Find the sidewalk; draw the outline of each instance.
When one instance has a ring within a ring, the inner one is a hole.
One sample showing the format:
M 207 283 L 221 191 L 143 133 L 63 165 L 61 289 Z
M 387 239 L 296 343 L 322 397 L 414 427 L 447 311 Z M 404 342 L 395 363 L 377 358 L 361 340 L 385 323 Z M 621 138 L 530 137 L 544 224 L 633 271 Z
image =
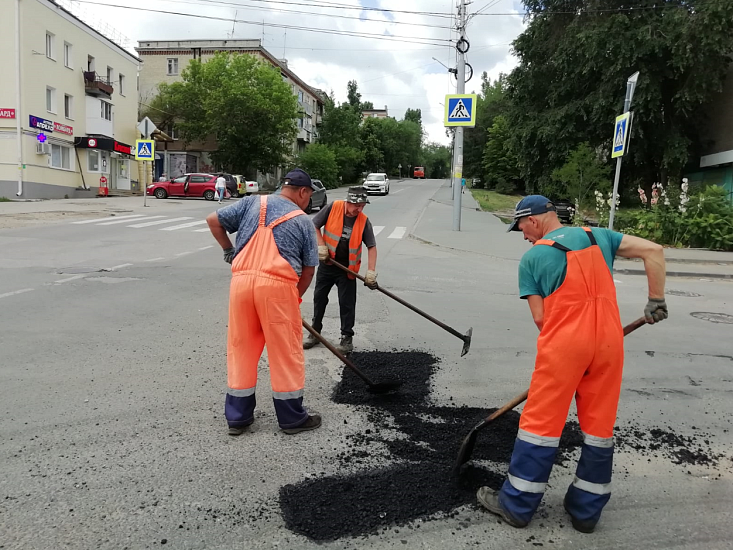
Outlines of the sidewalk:
M 453 203 L 451 185 L 446 183 L 435 194 L 429 202 L 410 234 L 411 238 L 439 247 L 508 260 L 519 261 L 530 245 L 516 234 L 506 233 L 507 225 L 490 213 L 481 211 L 478 205 L 468 190 L 462 195 L 461 232 L 452 231 L 453 219 Z M 668 247 L 665 251 L 668 277 L 684 277 L 726 279 L 733 279 L 733 252 L 718 252 L 706 250 L 674 249 Z M 639 261 L 618 259 L 615 263 L 614 273 L 637 275 L 645 275 L 643 264 Z

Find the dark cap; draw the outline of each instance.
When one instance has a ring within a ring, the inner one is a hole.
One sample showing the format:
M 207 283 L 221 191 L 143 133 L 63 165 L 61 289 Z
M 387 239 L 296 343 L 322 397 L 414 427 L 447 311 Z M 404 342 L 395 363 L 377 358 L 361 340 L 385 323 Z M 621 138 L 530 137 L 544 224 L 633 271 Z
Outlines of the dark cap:
M 298 187 L 309 187 L 315 191 L 320 189 L 313 184 L 310 176 L 303 170 L 297 167 L 286 174 L 284 180 L 284 185 Z
M 510 225 L 508 232 L 513 231 L 519 231 L 518 222 L 523 217 L 534 215 L 538 215 L 553 211 L 556 211 L 555 205 L 547 198 L 541 195 L 530 195 L 520 200 L 516 205 L 512 223 Z
M 368 199 L 368 192 L 364 187 L 360 186 L 355 186 L 353 187 L 349 187 L 347 194 L 346 202 L 354 204 L 370 204 L 370 201 Z

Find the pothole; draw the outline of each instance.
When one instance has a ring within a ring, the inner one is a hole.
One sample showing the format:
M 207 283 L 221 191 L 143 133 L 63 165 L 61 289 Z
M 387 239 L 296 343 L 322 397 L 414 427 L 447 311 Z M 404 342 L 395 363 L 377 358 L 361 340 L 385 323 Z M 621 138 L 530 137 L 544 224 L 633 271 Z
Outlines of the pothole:
M 707 321 L 714 323 L 733 324 L 733 316 L 728 314 L 711 312 L 693 312 L 689 314 L 695 318 Z
M 688 297 L 700 297 L 703 295 L 693 292 L 684 291 L 678 290 L 668 290 L 667 289 L 666 294 L 677 296 Z

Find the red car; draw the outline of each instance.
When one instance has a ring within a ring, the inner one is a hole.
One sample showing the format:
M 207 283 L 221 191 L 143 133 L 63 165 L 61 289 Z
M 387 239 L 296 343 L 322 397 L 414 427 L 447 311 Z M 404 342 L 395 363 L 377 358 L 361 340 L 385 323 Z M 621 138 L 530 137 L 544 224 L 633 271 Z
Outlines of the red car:
M 215 198 L 215 187 L 217 176 L 209 174 L 193 173 L 181 176 L 171 181 L 153 183 L 147 187 L 147 195 L 153 195 L 159 199 L 164 199 L 170 197 L 202 197 L 213 202 Z
M 424 167 L 415 167 L 414 170 L 413 175 L 413 179 L 425 179 L 425 176 Z

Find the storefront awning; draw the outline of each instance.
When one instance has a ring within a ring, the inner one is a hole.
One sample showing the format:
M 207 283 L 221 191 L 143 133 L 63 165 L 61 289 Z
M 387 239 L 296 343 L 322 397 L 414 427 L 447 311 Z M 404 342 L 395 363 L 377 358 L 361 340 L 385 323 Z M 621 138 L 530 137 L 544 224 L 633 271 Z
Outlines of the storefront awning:
M 101 137 L 76 137 L 74 140 L 74 146 L 78 149 L 92 149 L 109 151 L 118 153 L 129 156 L 133 156 L 133 151 L 132 146 L 115 140 L 113 138 Z

